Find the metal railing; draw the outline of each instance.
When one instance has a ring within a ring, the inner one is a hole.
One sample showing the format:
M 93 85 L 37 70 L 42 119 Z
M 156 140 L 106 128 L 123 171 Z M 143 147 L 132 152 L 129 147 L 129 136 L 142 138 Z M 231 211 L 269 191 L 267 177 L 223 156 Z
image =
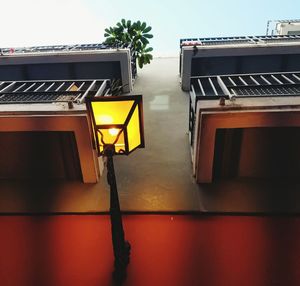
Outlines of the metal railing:
M 20 104 L 43 103 L 63 102 L 80 104 L 84 102 L 87 95 L 101 96 L 106 95 L 109 91 L 109 80 L 44 80 L 42 81 L 0 81 L 0 104 Z
M 65 45 L 59 45 L 37 46 L 26 47 L 4 48 L 0 48 L 2 55 L 20 54 L 33 53 L 45 53 L 69 51 L 76 51 L 97 50 L 101 50 L 111 48 L 110 46 L 101 43 L 101 44 L 97 43 L 99 44 L 87 44 Z
M 242 44 L 255 44 L 264 43 L 277 42 L 296 41 L 300 41 L 300 35 L 267 35 L 263 36 L 244 36 L 222 37 L 218 37 L 196 38 L 192 38 L 180 39 L 180 49 L 184 46 L 208 46 L 213 45 Z
M 197 105 L 200 100 L 219 100 L 222 98 L 226 99 L 243 98 L 272 97 L 300 96 L 300 71 L 296 71 L 294 72 L 262 73 L 244 74 L 237 74 L 213 76 L 207 76 L 191 77 L 190 103 L 189 104 L 189 128 L 191 143 L 193 142 Z
M 214 76 L 209 76 L 191 77 L 191 92 L 199 99 L 217 99 L 221 97 L 231 98 L 234 97 L 250 97 L 283 96 L 300 95 L 300 72 L 295 72 L 262 73 L 246 74 L 238 74 Z

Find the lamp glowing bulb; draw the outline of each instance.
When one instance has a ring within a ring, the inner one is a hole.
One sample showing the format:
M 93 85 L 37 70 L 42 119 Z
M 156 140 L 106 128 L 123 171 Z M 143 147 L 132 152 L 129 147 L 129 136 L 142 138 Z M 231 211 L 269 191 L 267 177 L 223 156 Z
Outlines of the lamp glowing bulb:
M 119 129 L 114 128 L 110 128 L 108 131 L 111 136 L 117 136 L 119 132 Z

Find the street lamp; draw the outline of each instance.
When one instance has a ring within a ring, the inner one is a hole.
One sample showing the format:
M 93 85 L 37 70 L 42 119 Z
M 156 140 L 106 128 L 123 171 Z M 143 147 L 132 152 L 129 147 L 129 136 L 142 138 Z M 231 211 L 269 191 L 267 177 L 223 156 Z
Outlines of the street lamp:
M 107 159 L 107 180 L 110 187 L 110 212 L 112 239 L 115 262 L 115 269 L 116 273 L 124 273 L 125 269 L 129 262 L 130 252 L 130 246 L 129 242 L 125 240 L 117 188 L 113 159 L 113 155 L 128 155 L 136 149 L 144 147 L 143 117 L 142 100 L 142 95 L 125 95 L 121 96 L 86 97 L 86 102 L 88 113 L 91 121 L 93 132 L 93 137 L 99 157 L 104 155 Z

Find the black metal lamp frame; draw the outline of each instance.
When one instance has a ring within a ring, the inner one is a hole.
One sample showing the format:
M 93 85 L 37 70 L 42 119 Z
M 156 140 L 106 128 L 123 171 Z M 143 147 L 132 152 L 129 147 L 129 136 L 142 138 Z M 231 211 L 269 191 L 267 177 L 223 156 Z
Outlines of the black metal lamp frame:
M 92 123 L 95 135 L 93 139 L 99 156 L 104 155 L 104 147 L 101 152 L 100 146 L 106 146 L 101 130 L 104 129 L 116 128 L 121 129 L 116 137 L 115 142 L 111 144 L 114 145 L 118 140 L 122 132 L 124 135 L 125 146 L 124 150 L 120 150 L 114 153 L 116 155 L 128 155 L 134 151 L 138 148 L 144 148 L 145 146 L 143 125 L 143 110 L 142 95 L 129 95 L 125 96 L 113 96 L 91 97 L 87 97 L 86 100 L 88 110 L 91 115 L 92 119 Z M 115 101 L 119 102 L 124 101 L 129 101 L 133 100 L 134 102 L 123 124 L 113 124 L 97 125 L 97 124 L 93 115 L 93 111 L 91 106 L 91 102 L 99 101 L 103 102 L 108 101 L 112 102 Z M 128 137 L 127 131 L 125 127 L 128 124 L 136 107 L 139 111 L 139 122 L 141 123 L 140 134 L 140 145 L 133 149 L 129 151 L 129 145 L 127 135 Z M 96 136 L 98 132 L 100 136 Z

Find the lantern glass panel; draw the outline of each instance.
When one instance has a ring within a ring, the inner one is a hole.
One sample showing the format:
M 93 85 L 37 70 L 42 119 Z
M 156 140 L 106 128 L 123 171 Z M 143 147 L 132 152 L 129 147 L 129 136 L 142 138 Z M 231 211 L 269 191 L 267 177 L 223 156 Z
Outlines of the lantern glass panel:
M 141 136 L 139 112 L 138 106 L 137 105 L 134 111 L 127 127 L 128 136 L 129 152 L 138 147 L 141 143 Z
M 108 102 L 96 101 L 91 103 L 95 119 L 96 125 L 117 124 L 124 124 L 127 117 L 132 106 L 134 102 L 133 100 L 129 100 L 127 101 L 112 101 Z

